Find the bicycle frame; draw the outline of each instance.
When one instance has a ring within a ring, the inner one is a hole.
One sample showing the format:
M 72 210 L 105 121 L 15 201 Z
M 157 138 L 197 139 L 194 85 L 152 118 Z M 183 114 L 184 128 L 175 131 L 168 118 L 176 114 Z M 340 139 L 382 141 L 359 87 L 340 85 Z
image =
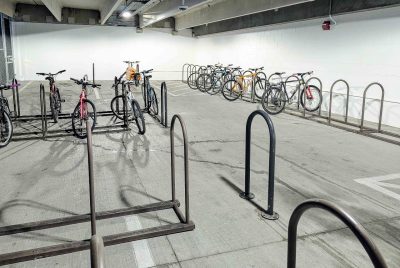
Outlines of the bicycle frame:
M 247 93 L 249 89 L 250 85 L 252 87 L 254 86 L 253 81 L 254 83 L 256 76 L 257 78 L 257 73 L 255 72 L 250 73 L 252 74 L 242 75 L 237 78 L 237 82 L 239 83 L 242 88 L 242 94 L 243 92 Z
M 86 87 L 82 87 L 82 90 L 80 94 L 80 119 L 82 120 L 87 119 L 87 109 L 85 100 L 88 98 L 86 98 L 87 94 L 86 91 Z

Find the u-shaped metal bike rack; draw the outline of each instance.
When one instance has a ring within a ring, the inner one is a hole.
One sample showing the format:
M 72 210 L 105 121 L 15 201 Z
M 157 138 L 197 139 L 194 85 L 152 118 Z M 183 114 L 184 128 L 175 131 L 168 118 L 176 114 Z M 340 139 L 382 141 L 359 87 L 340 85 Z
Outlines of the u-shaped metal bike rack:
M 191 64 L 185 63 L 182 67 L 182 82 L 185 83 L 187 82 L 188 75 L 188 71 L 187 70 L 190 65 Z M 185 72 L 186 74 L 186 80 L 185 77 Z
M 273 208 L 274 204 L 274 192 L 275 170 L 275 157 L 276 137 L 275 133 L 274 126 L 271 119 L 265 111 L 257 110 L 250 114 L 248 118 L 246 126 L 246 140 L 245 163 L 245 191 L 240 194 L 240 197 L 249 200 L 253 199 L 256 196 L 250 192 L 251 164 L 251 132 L 253 119 L 258 115 L 262 116 L 268 125 L 270 141 L 269 154 L 269 167 L 268 190 L 268 208 L 261 212 L 261 216 L 267 219 L 272 220 L 277 220 L 279 217 L 278 213 L 274 212 Z
M 312 77 L 308 79 L 305 84 L 304 91 L 308 89 L 307 88 L 310 84 L 310 82 L 315 80 L 316 81 L 320 84 L 319 90 L 321 91 L 321 95 L 322 95 L 322 91 L 323 85 L 321 79 L 320 79 L 317 77 Z M 307 116 L 306 115 L 306 108 L 305 110 L 306 102 L 306 92 L 304 92 L 303 97 L 304 95 L 303 104 L 304 102 L 303 113 L 303 117 Z M 322 102 L 318 110 L 318 115 L 321 116 L 321 110 Z
M 300 81 L 299 77 L 295 75 L 290 75 L 292 76 L 287 77 L 285 81 L 285 84 L 284 85 L 287 90 L 287 85 L 288 83 L 292 83 L 297 81 L 297 83 L 296 87 L 300 88 L 301 81 Z M 300 105 L 300 98 L 301 94 L 300 93 L 302 92 L 298 91 L 297 92 L 296 94 L 298 94 L 297 101 L 297 109 L 299 109 Z M 290 80 L 293 79 L 295 80 Z
M 167 96 L 168 94 L 166 82 L 162 82 L 161 87 L 161 124 L 165 127 L 167 128 L 168 126 L 168 96 Z
M 333 90 L 336 85 L 340 83 L 344 83 L 346 87 L 346 103 L 345 114 L 344 123 L 347 123 L 348 121 L 349 104 L 350 88 L 350 87 L 347 81 L 343 79 L 339 79 L 334 82 L 331 87 L 330 92 L 329 110 L 328 113 L 328 123 L 330 126 L 332 119 L 332 112 L 333 94 Z M 321 108 L 320 109 L 321 111 Z
M 47 117 L 46 102 L 44 85 L 42 84 L 40 84 L 40 98 L 41 112 L 42 130 L 42 137 L 45 138 L 46 138 L 48 126 L 47 123 Z
M 368 254 L 372 262 L 376 268 L 386 268 L 387 266 L 380 252 L 373 242 L 369 237 L 367 232 L 362 225 L 361 225 L 345 211 L 333 203 L 319 199 L 313 199 L 304 202 L 295 208 L 290 219 L 288 229 L 288 251 L 287 268 L 296 268 L 296 253 L 297 231 L 297 227 L 301 217 L 306 211 L 312 208 L 318 208 L 329 212 L 341 220 L 353 233 L 358 239 Z
M 375 82 L 370 84 L 369 84 L 364 91 L 363 98 L 362 111 L 360 127 L 360 131 L 363 132 L 365 128 L 364 127 L 365 115 L 366 95 L 369 89 L 373 86 L 378 86 L 381 90 L 380 109 L 378 125 L 378 132 L 381 132 L 382 118 L 383 113 L 384 95 L 384 91 L 385 93 L 384 87 L 379 83 Z
M 94 212 L 94 189 L 92 184 L 90 192 L 92 196 L 91 209 L 90 213 L 41 221 L 5 226 L 0 227 L 0 236 L 4 236 L 9 235 L 66 226 L 92 221 L 92 219 L 102 220 L 127 216 L 170 209 L 174 211 L 179 221 L 178 223 L 172 223 L 165 225 L 143 229 L 135 231 L 131 231 L 109 235 L 103 237 L 104 247 L 140 240 L 169 235 L 194 230 L 196 225 L 190 220 L 189 209 L 189 189 L 188 142 L 185 124 L 179 115 L 175 115 L 172 119 L 170 132 L 171 138 L 171 171 L 172 199 L 168 201 L 162 201 L 150 204 L 101 212 Z M 0 265 L 5 265 L 65 254 L 91 249 L 91 241 L 88 239 L 60 244 L 9 253 L 0 255 Z M 174 133 L 175 123 L 177 120 L 181 122 L 183 136 L 184 150 L 185 182 L 185 215 L 179 210 L 180 202 L 176 199 L 175 182 L 175 162 Z M 89 178 L 94 178 L 93 169 L 93 161 L 89 156 L 89 171 L 92 170 L 89 174 Z M 92 222 L 92 230 L 95 230 L 95 226 Z M 91 138 L 87 140 L 91 143 Z

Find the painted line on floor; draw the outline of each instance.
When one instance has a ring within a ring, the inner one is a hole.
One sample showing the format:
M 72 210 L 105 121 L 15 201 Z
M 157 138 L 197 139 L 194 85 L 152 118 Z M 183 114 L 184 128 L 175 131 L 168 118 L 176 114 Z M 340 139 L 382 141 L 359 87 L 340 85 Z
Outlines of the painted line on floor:
M 33 83 L 33 81 L 30 81 L 20 89 L 19 88 L 19 92 L 21 92 L 27 88 L 27 87 Z
M 400 184 L 389 183 L 385 181 L 398 179 L 400 183 L 400 173 L 395 173 L 397 174 L 392 174 L 381 176 L 366 178 L 356 179 L 355 181 L 359 183 L 367 186 L 375 190 L 387 195 L 400 201 L 400 194 L 399 194 L 388 189 L 400 189 Z
M 147 240 L 138 240 L 140 241 L 135 241 L 130 243 L 133 249 L 135 257 L 136 257 L 137 267 L 139 268 L 143 268 L 154 267 L 155 265 Z M 125 217 L 126 226 L 128 231 L 135 231 L 143 229 L 138 217 L 136 216 L 128 216 L 130 217 Z

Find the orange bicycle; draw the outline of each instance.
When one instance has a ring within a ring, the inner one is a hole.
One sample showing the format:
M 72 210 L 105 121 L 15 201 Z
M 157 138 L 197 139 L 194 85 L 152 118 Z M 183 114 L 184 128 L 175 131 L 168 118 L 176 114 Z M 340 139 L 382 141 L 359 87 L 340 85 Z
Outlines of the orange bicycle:
M 259 72 L 264 68 L 252 68 L 242 74 L 238 75 L 230 80 L 226 81 L 222 88 L 222 95 L 229 101 L 233 101 L 244 95 L 248 93 L 262 96 L 263 92 L 266 90 L 267 84 L 266 79 L 260 77 Z

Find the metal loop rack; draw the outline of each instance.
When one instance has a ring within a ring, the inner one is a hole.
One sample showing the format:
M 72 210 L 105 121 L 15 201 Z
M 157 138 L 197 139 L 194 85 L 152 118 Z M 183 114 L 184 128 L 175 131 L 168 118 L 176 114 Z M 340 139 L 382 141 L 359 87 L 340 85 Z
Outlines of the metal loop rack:
M 110 246 L 140 240 L 195 230 L 195 224 L 190 220 L 189 213 L 189 177 L 188 154 L 188 142 L 185 124 L 179 115 L 175 115 L 172 119 L 170 132 L 171 136 L 171 169 L 172 199 L 169 201 L 162 201 L 150 204 L 101 212 L 95 212 L 94 170 L 92 148 L 92 136 L 91 131 L 88 131 L 87 140 L 89 175 L 89 181 L 90 213 L 59 218 L 48 220 L 18 224 L 0 227 L 0 236 L 4 236 L 71 225 L 87 222 L 91 221 L 92 239 L 99 241 L 93 243 L 100 242 L 99 238 L 93 238 L 93 236 L 97 236 L 96 229 L 96 220 L 101 220 L 121 217 L 131 215 L 164 210 L 172 209 L 175 213 L 180 222 L 155 227 L 103 236 L 104 246 Z M 9 253 L 0 255 L 0 265 L 6 265 L 43 258 L 61 255 L 90 249 L 96 247 L 98 252 L 96 257 L 96 249 L 92 253 L 92 258 L 101 259 L 101 244 L 93 245 L 90 239 L 86 239 L 77 241 Z M 175 195 L 175 175 L 174 142 L 173 138 L 176 119 L 180 121 L 183 135 L 184 151 L 185 181 L 185 217 L 179 209 L 180 203 Z M 90 130 L 90 124 L 87 124 L 87 129 Z
M 369 237 L 368 233 L 361 224 L 360 224 L 351 216 L 341 208 L 331 202 L 319 199 L 312 199 L 302 203 L 296 207 L 289 221 L 288 232 L 288 251 L 287 268 L 296 268 L 296 253 L 297 231 L 298 224 L 303 214 L 308 210 L 312 208 L 318 208 L 329 212 L 341 220 L 350 229 L 360 242 L 368 254 L 375 268 L 386 268 L 387 266 L 380 252 L 374 243 Z
M 381 132 L 382 118 L 383 112 L 384 98 L 385 92 L 384 88 L 380 83 L 376 82 L 369 84 L 364 91 L 363 96 L 362 112 L 361 119 L 360 127 L 360 131 L 363 132 L 365 128 L 364 127 L 365 116 L 366 96 L 369 89 L 374 86 L 378 86 L 381 90 L 380 107 L 379 119 L 378 124 L 378 132 Z
M 331 87 L 330 92 L 329 110 L 328 113 L 328 123 L 330 126 L 332 119 L 332 112 L 333 94 L 333 90 L 337 84 L 342 83 L 344 83 L 346 87 L 346 104 L 344 122 L 347 123 L 348 121 L 349 104 L 350 88 L 349 84 L 346 80 L 342 79 L 339 79 L 334 82 Z
M 241 198 L 248 200 L 254 199 L 255 195 L 250 192 L 251 166 L 251 137 L 252 123 L 254 118 L 258 115 L 262 116 L 266 122 L 268 126 L 270 142 L 269 154 L 268 191 L 268 207 L 265 211 L 265 209 L 261 212 L 261 216 L 269 220 L 277 220 L 279 217 L 278 213 L 274 212 L 274 193 L 275 171 L 275 157 L 276 137 L 275 133 L 274 126 L 271 119 L 265 111 L 257 110 L 250 114 L 248 118 L 246 126 L 246 140 L 245 163 L 245 191 L 240 194 Z

